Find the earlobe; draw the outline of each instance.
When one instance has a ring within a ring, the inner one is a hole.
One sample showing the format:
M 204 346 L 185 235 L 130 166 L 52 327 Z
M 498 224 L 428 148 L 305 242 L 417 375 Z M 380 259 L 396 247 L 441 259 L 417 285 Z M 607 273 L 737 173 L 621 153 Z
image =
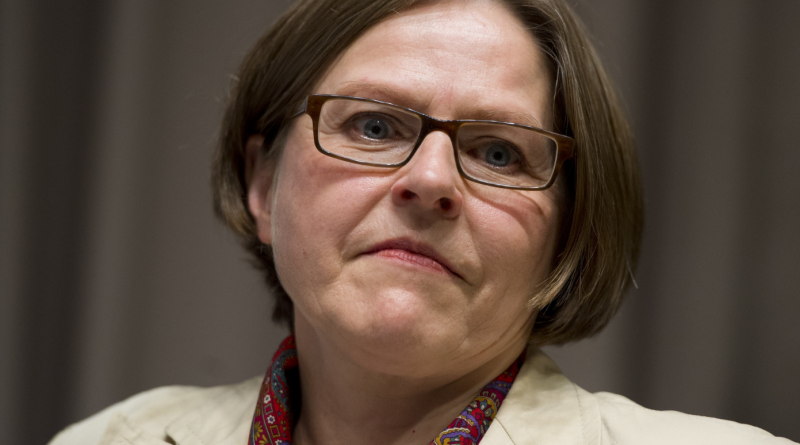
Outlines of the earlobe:
M 245 176 L 248 186 L 248 209 L 254 219 L 259 239 L 264 243 L 269 245 L 272 243 L 271 220 L 272 185 L 275 172 L 275 163 L 273 159 L 264 159 L 262 155 L 264 137 L 260 135 L 253 135 L 248 138 L 245 147 Z

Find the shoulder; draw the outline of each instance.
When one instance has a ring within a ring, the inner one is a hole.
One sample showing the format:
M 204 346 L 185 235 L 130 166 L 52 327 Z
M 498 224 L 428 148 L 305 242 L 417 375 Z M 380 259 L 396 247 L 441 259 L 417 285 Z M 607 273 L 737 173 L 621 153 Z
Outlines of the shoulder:
M 167 429 L 180 429 L 181 424 L 193 421 L 200 417 L 211 418 L 223 428 L 227 425 L 228 429 L 238 427 L 242 419 L 252 415 L 260 384 L 260 378 L 253 378 L 238 384 L 205 388 L 189 386 L 168 386 L 145 391 L 113 405 L 86 419 L 68 427 L 52 439 L 49 445 L 90 445 L 110 442 L 110 436 L 116 434 L 126 434 L 149 438 L 160 444 L 168 438 Z
M 490 445 L 552 444 L 556 445 L 601 444 L 628 445 L 683 445 L 736 444 L 788 445 L 794 443 L 786 439 L 778 438 L 758 428 L 733 422 L 670 411 L 656 411 L 645 408 L 622 396 L 608 393 L 589 393 L 566 378 L 551 359 L 540 350 L 531 350 L 522 368 L 481 444 Z
M 622 396 L 601 392 L 590 395 L 596 399 L 604 431 L 613 443 L 621 444 L 682 444 L 686 445 L 703 444 L 761 444 L 788 445 L 794 443 L 786 439 L 778 438 L 759 428 L 730 421 L 707 417 L 691 415 L 675 411 L 658 411 L 645 408 Z

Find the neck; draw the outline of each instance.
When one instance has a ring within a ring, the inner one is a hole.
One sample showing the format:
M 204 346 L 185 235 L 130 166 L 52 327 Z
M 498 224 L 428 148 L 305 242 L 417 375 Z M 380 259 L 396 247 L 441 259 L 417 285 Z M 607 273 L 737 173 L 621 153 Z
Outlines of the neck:
M 319 336 L 300 315 L 296 320 L 295 328 L 302 390 L 301 412 L 293 433 L 293 443 L 301 445 L 375 444 L 428 444 L 458 416 L 484 386 L 500 374 L 518 357 L 525 345 L 524 338 L 492 355 L 487 353 L 479 357 L 471 357 L 467 363 L 441 363 L 439 373 L 427 375 L 412 375 L 394 374 L 378 367 L 364 366 L 351 358 L 347 351 L 336 348 L 336 342 Z

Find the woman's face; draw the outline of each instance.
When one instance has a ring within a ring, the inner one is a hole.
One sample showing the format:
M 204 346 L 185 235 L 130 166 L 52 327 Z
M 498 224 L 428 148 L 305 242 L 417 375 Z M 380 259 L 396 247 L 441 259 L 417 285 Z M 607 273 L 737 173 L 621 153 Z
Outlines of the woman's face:
M 313 335 L 321 344 L 348 354 L 352 360 L 388 373 L 424 375 L 459 368 L 461 373 L 501 356 L 518 354 L 525 343 L 535 315 L 529 305 L 552 266 L 559 224 L 558 188 L 541 191 L 513 191 L 472 183 L 458 176 L 450 138 L 440 131 L 429 134 L 409 163 L 398 170 L 365 167 L 324 156 L 315 149 L 310 117 L 298 117 L 289 130 L 276 181 L 272 182 L 270 165 L 259 166 L 250 190 L 250 205 L 262 241 L 272 245 L 281 282 L 294 302 L 298 335 Z M 348 95 L 378 99 L 411 108 L 441 119 L 491 119 L 551 128 L 552 82 L 543 55 L 521 23 L 500 4 L 480 1 L 458 1 L 417 8 L 389 18 L 368 31 L 337 59 L 315 88 L 314 93 Z

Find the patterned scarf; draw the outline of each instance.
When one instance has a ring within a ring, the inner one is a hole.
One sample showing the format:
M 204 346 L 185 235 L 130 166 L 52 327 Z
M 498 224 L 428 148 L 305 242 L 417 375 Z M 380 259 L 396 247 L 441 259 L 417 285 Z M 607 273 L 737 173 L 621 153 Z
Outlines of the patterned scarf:
M 294 336 L 290 335 L 282 342 L 274 356 L 269 370 L 262 384 L 251 428 L 249 445 L 290 445 L 295 416 L 299 411 L 299 376 L 297 371 L 298 361 Z M 474 399 L 429 445 L 477 445 L 484 436 L 513 383 L 525 358 L 526 352 L 524 350 L 515 362 L 496 378 L 485 386 Z

